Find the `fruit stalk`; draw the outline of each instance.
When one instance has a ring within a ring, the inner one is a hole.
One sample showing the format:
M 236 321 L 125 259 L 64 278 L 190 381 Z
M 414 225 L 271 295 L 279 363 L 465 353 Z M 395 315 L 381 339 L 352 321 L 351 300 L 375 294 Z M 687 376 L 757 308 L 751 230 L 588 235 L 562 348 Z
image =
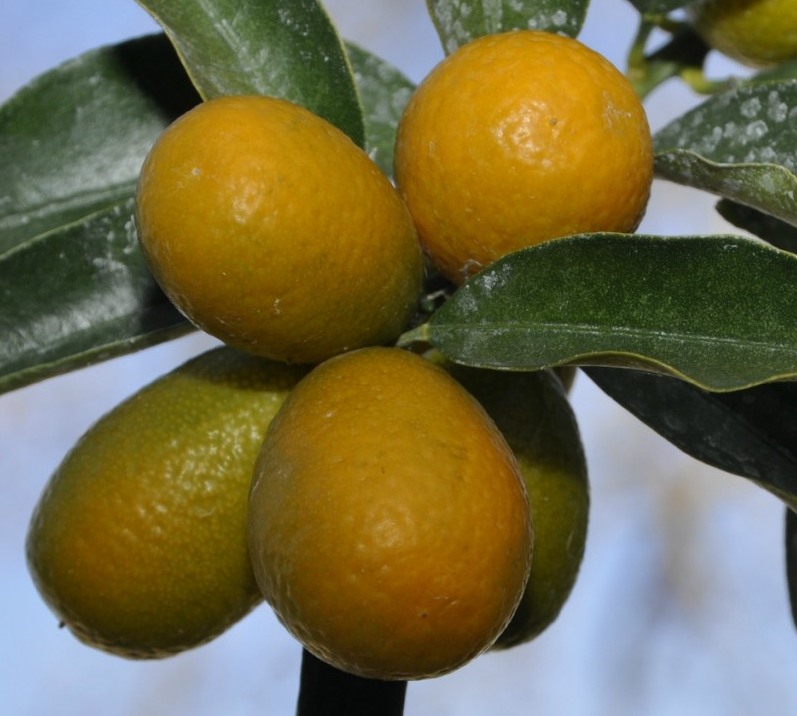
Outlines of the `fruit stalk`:
M 345 714 L 349 716 L 365 716 L 371 714 L 379 714 L 383 716 L 403 716 L 407 681 L 385 681 L 355 676 L 337 669 L 318 659 L 307 651 L 303 650 L 299 692 L 296 715 L 301 716 L 330 716 L 334 714 Z

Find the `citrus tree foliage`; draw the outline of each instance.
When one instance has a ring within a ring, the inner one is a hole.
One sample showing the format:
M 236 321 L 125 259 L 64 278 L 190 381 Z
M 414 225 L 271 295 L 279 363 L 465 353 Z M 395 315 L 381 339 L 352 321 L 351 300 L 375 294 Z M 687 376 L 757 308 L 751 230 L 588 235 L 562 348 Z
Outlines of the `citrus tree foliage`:
M 418 322 L 401 338 L 400 344 L 427 343 L 458 363 L 499 369 L 532 370 L 566 364 L 579 365 L 606 393 L 687 453 L 767 488 L 789 505 L 797 505 L 797 389 L 797 255 L 797 65 L 785 65 L 749 77 L 708 82 L 701 71 L 709 49 L 676 18 L 688 0 L 630 0 L 639 14 L 639 32 L 628 40 L 628 76 L 643 97 L 666 81 L 685 81 L 707 97 L 654 136 L 656 176 L 716 195 L 721 216 L 762 240 L 738 236 L 577 236 L 511 254 L 455 290 L 432 275 Z M 168 123 L 207 96 L 255 92 L 281 96 L 303 104 L 340 127 L 390 174 L 395 126 L 414 86 L 396 68 L 341 38 L 318 0 L 139 0 L 164 32 L 101 48 L 67 61 L 24 86 L 0 110 L 0 390 L 7 391 L 193 331 L 160 291 L 148 273 L 138 248 L 131 212 L 138 170 L 149 147 Z M 529 27 L 578 36 L 588 11 L 601 12 L 599 0 L 590 8 L 587 0 L 427 0 L 429 16 L 447 53 L 478 35 Z M 797 582 L 797 527 L 790 516 L 787 546 L 790 584 Z M 654 28 L 664 40 L 650 47 Z

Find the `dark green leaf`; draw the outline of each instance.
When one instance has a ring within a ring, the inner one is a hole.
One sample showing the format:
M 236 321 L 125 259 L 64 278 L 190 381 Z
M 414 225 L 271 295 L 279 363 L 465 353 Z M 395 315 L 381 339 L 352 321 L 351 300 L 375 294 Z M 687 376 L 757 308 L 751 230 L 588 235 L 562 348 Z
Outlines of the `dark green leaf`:
M 797 382 L 770 383 L 735 392 L 717 393 L 705 391 L 675 378 L 622 369 L 588 367 L 583 370 L 605 392 L 639 419 L 686 453 L 701 461 L 730 473 L 750 479 L 793 506 L 797 506 L 797 403 Z
M 167 124 L 199 100 L 167 40 L 159 34 L 92 51 L 40 76 L 0 108 L 0 254 L 37 235 L 65 225 L 132 195 L 143 157 Z
M 0 287 L 4 300 L 0 313 L 0 393 L 179 335 L 191 329 L 156 288 L 146 269 L 133 235 L 126 201 L 132 200 L 140 166 L 149 148 L 168 123 L 201 101 L 167 37 L 159 34 L 86 53 L 37 79 L 0 109 L 0 251 Z M 353 51 L 369 113 L 368 149 L 387 170 L 392 160 L 392 138 L 398 114 L 412 85 L 386 64 L 362 50 Z M 376 78 L 385 78 L 382 95 Z
M 785 537 L 787 582 L 793 623 L 797 626 L 797 514 L 791 509 L 786 509 Z
M 387 176 L 392 176 L 394 148 L 396 129 L 404 109 L 414 90 L 414 84 L 390 64 L 370 53 L 348 42 L 347 47 L 363 107 L 365 126 L 365 149 Z
M 686 453 L 699 460 L 727 472 L 748 478 L 786 503 L 785 550 L 786 571 L 793 622 L 797 625 L 797 517 L 794 511 L 797 507 L 797 409 L 797 382 L 775 383 L 727 393 L 711 393 L 674 378 L 621 369 L 587 367 L 583 370 L 606 393 L 639 419 Z
M 364 140 L 362 112 L 344 47 L 326 12 L 316 0 L 174 0 L 137 0 L 164 29 L 173 43 L 196 87 L 205 99 L 221 95 L 260 94 L 281 97 L 302 105 L 339 127 L 361 146 Z
M 717 203 L 716 208 L 719 214 L 730 223 L 765 240 L 778 248 L 797 253 L 797 227 L 769 215 L 723 198 Z
M 515 0 L 427 0 L 427 6 L 446 53 L 450 53 L 466 43 L 480 36 L 519 29 L 538 29 L 576 37 L 581 30 L 589 4 L 589 0 L 529 0 L 520 3 Z
M 139 349 L 186 333 L 192 328 L 157 288 L 139 252 L 132 216 L 134 202 L 130 199 L 68 226 L 40 236 L 0 256 L 0 393 L 67 371 Z
M 657 176 L 708 191 L 754 208 L 791 223 L 797 223 L 797 177 L 794 173 L 797 163 L 794 148 L 797 142 L 797 80 L 748 84 L 715 96 L 658 132 L 655 137 Z
M 742 391 L 727 393 L 710 393 L 673 378 L 620 369 L 584 368 L 585 372 L 600 388 L 633 414 L 683 451 L 699 460 L 723 470 L 749 479 L 778 497 L 786 504 L 785 549 L 786 572 L 793 623 L 797 624 L 797 515 L 797 447 L 797 383 L 780 383 L 758 386 Z
M 422 326 L 405 335 L 401 342 L 427 341 L 455 362 L 484 367 L 515 369 L 534 369 L 570 363 L 635 367 L 673 374 L 710 390 L 726 391 L 797 375 L 797 257 L 751 239 L 730 236 L 670 237 L 594 234 L 555 240 L 503 257 L 468 281 Z
M 157 289 L 140 255 L 132 224 L 132 200 L 140 166 L 152 143 L 172 120 L 200 101 L 169 41 L 160 34 L 89 52 L 39 77 L 0 108 L 0 295 L 0 393 L 180 335 L 191 328 Z

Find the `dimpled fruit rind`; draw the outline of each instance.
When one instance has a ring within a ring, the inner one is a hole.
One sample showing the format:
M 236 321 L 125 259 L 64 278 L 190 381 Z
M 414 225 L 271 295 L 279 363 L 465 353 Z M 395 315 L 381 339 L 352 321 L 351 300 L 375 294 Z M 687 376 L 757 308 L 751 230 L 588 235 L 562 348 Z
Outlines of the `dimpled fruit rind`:
M 797 4 L 792 0 L 706 0 L 686 8 L 688 18 L 708 45 L 740 63 L 753 67 L 770 67 L 797 58 Z
M 267 426 L 288 392 L 308 369 L 260 359 L 224 347 L 205 352 L 137 392 L 100 419 L 80 439 L 54 472 L 37 504 L 29 526 L 26 545 L 28 565 L 37 589 L 59 620 L 84 643 L 119 656 L 142 659 L 166 657 L 208 642 L 244 616 L 262 599 L 251 570 L 246 543 L 247 499 L 252 470 Z
M 249 541 L 254 572 L 265 597 L 288 630 L 314 655 L 339 669 L 361 676 L 382 679 L 421 679 L 453 671 L 490 647 L 513 615 L 528 575 L 532 535 L 527 498 L 517 464 L 503 437 L 478 403 L 443 370 L 415 354 L 395 348 L 367 348 L 331 359 L 313 370 L 293 391 L 269 429 L 255 471 L 250 498 Z
M 634 232 L 642 218 L 649 198 L 653 169 L 652 139 L 644 108 L 627 78 L 606 59 L 577 40 L 540 31 L 516 31 L 483 36 L 457 49 L 431 71 L 415 91 L 399 123 L 394 159 L 396 183 L 413 215 L 422 243 L 437 269 L 458 284 L 504 254 L 551 239 L 580 232 Z
M 528 582 L 519 606 L 509 624 L 497 641 L 493 648 L 506 648 L 528 642 L 541 634 L 555 621 L 570 596 L 580 570 L 586 546 L 590 502 L 587 464 L 576 419 L 559 378 L 551 371 L 515 372 L 476 369 L 449 363 L 445 366 L 482 405 L 500 429 L 517 458 L 526 485 L 534 528 L 534 556 Z
M 136 223 L 143 251 L 154 276 L 172 302 L 197 326 L 235 348 L 277 360 L 311 364 L 356 347 L 388 343 L 399 335 L 416 310 L 423 273 L 422 254 L 410 215 L 394 187 L 374 162 L 339 129 L 300 106 L 271 96 L 237 96 L 209 99 L 182 116 L 165 130 L 144 161 L 137 189 Z

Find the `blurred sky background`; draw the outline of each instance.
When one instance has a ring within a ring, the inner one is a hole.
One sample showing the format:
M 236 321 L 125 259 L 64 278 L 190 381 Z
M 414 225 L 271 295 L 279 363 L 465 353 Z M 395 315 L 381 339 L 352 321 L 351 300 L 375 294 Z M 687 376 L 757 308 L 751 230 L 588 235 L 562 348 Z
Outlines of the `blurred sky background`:
M 619 714 L 727 716 L 797 713 L 797 636 L 790 619 L 783 566 L 782 507 L 772 497 L 740 479 L 720 473 L 685 456 L 636 421 L 579 374 L 572 395 L 591 469 L 592 516 L 585 560 L 578 583 L 559 620 L 535 642 L 507 652 L 484 655 L 452 675 L 408 686 L 407 716 L 521 715 L 615 716 Z M 124 716 L 287 715 L 294 712 L 301 650 L 263 606 L 211 644 L 162 662 L 131 662 L 94 651 L 60 629 L 34 589 L 24 561 L 24 540 L 30 513 L 48 476 L 81 433 L 122 398 L 215 342 L 197 335 L 0 396 L 0 452 L 3 468 L 0 505 L 0 713 L 12 716 Z M 5 0 L 0 5 L 0 101 L 43 71 L 86 50 L 158 29 L 134 0 Z M 422 0 L 329 0 L 326 4 L 344 36 L 390 60 L 416 83 L 443 56 Z M 657 181 L 643 233 L 718 233 L 729 230 L 713 212 L 713 198 Z M 622 67 L 637 16 L 626 0 L 594 0 L 581 39 Z M 646 104 L 655 130 L 699 99 L 672 82 L 654 94 Z M 711 70 L 721 73 L 730 68 L 715 58 Z

